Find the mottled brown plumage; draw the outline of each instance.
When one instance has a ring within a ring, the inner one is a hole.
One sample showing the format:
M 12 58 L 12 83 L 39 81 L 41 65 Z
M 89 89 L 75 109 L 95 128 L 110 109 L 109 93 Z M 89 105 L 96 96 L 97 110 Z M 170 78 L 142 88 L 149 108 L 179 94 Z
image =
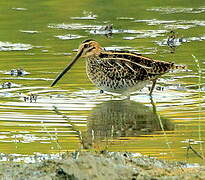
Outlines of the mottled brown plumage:
M 154 82 L 150 91 L 150 95 L 151 95 L 157 80 L 160 76 L 168 72 L 169 70 L 179 68 L 184 68 L 184 66 L 175 65 L 174 63 L 170 62 L 155 60 L 145 57 L 133 52 L 125 51 L 107 51 L 102 48 L 99 43 L 93 40 L 86 40 L 80 45 L 79 50 L 76 56 L 73 60 L 55 80 L 51 86 L 55 85 L 60 78 L 69 70 L 79 57 L 84 57 L 87 59 L 86 64 L 86 71 L 89 78 L 99 89 L 111 92 L 119 93 L 127 95 L 144 87 L 150 82 Z

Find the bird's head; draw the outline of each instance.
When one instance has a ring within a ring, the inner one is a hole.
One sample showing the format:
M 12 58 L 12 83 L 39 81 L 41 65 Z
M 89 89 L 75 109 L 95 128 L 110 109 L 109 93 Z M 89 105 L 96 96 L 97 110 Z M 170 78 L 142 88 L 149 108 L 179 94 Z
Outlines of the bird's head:
M 94 40 L 90 39 L 88 40 L 86 40 L 81 43 L 79 47 L 77 55 L 78 54 L 82 55 L 80 56 L 82 57 L 86 57 L 99 55 L 101 53 L 102 49 L 99 43 Z

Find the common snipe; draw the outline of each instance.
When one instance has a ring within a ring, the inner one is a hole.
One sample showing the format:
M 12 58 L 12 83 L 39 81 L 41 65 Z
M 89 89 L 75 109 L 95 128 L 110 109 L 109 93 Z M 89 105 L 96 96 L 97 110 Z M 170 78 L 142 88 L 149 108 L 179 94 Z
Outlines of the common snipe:
M 159 77 L 167 72 L 172 69 L 184 69 L 186 66 L 178 65 L 173 64 L 175 63 L 155 60 L 145 57 L 133 52 L 125 51 L 107 51 L 101 47 L 99 43 L 93 40 L 84 40 L 80 46 L 77 54 L 67 67 L 61 72 L 53 82 L 50 86 L 54 86 L 58 81 L 74 64 L 81 56 L 87 58 L 86 64 L 86 68 L 87 74 L 92 83 L 94 83 L 99 89 L 111 92 L 119 93 L 128 95 L 132 92 L 139 90 L 146 86 L 148 83 L 152 82 L 152 86 L 150 90 L 150 95 L 151 95 L 155 86 L 156 81 Z

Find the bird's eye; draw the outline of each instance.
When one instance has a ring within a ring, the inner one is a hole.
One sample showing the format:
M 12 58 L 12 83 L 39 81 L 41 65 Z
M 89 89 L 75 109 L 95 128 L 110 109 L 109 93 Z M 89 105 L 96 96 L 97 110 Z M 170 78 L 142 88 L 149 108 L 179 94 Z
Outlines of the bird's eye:
M 85 44 L 84 47 L 85 48 L 87 48 L 91 46 L 89 44 Z

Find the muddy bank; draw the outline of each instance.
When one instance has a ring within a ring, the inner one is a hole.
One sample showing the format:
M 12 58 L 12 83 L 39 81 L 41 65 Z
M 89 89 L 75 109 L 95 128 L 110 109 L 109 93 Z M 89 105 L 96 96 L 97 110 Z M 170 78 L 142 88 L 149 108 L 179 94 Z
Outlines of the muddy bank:
M 192 167 L 186 163 L 178 162 L 170 162 L 164 161 L 142 156 L 138 157 L 135 157 L 134 154 L 128 153 L 119 153 L 115 152 L 111 153 L 106 152 L 100 153 L 80 152 L 82 153 L 74 153 L 64 154 L 61 160 L 46 160 L 41 162 L 28 164 L 24 163 L 0 163 L 0 179 L 5 180 L 73 180 L 136 180 L 159 180 L 163 179 L 174 180 L 178 180 L 184 179 L 188 180 L 199 179 L 205 179 L 205 167 Z

